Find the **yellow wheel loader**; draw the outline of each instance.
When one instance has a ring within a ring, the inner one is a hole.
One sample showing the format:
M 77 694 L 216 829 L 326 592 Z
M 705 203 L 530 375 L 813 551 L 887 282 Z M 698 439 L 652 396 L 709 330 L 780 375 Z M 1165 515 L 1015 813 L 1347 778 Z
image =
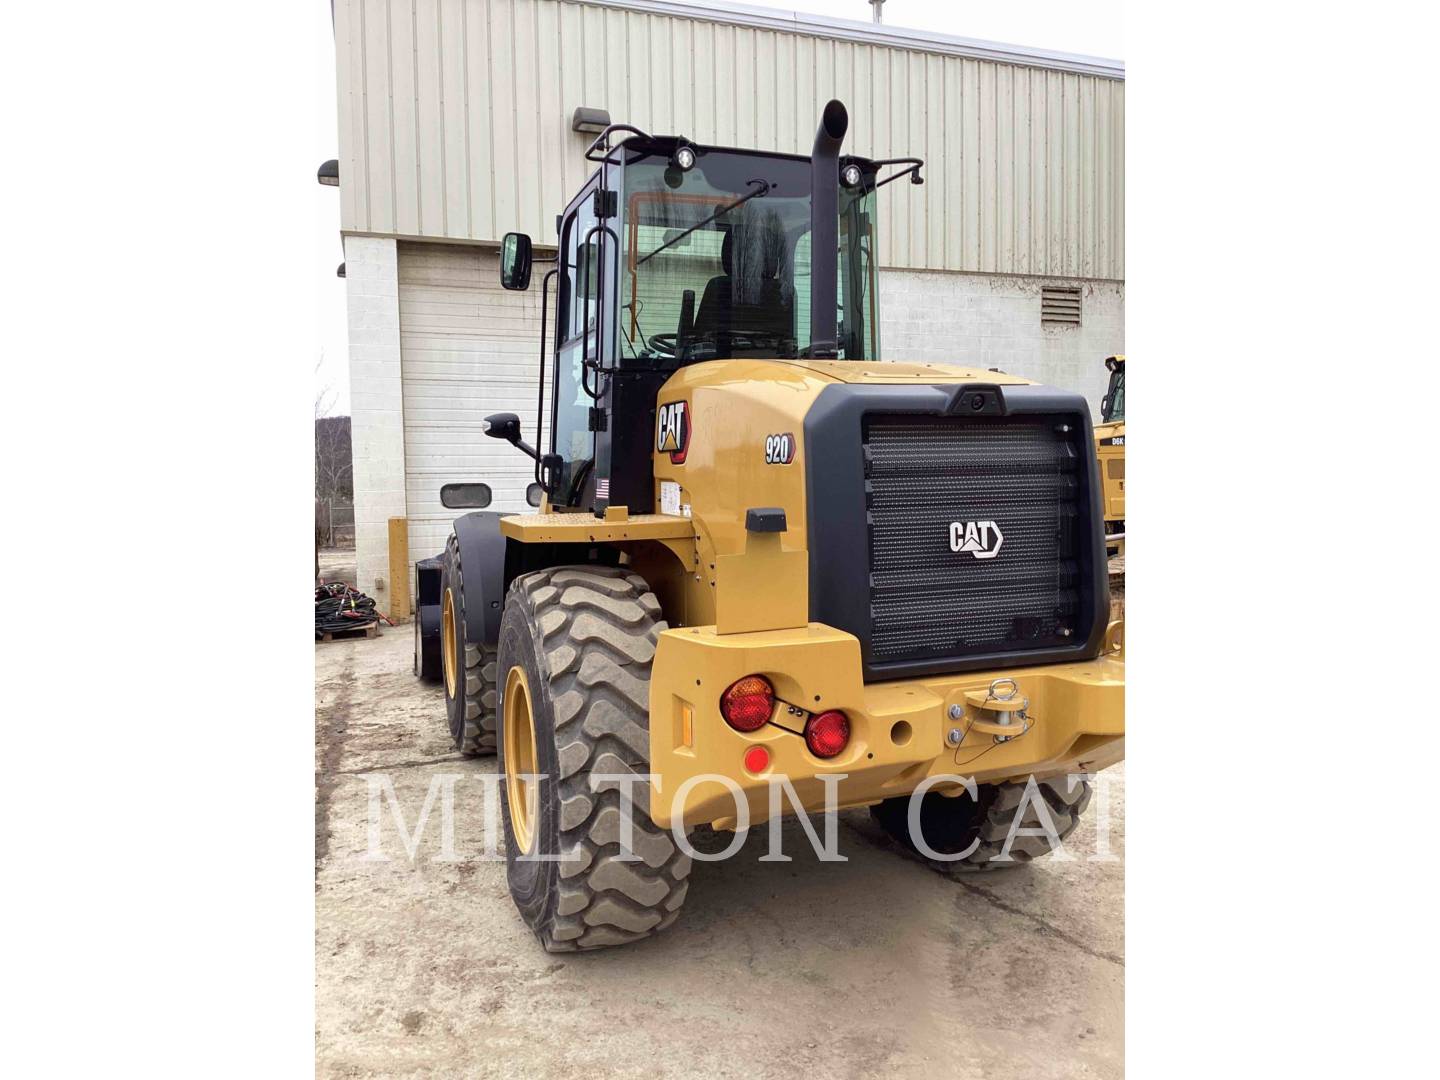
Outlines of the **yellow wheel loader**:
M 1105 364 L 1110 373 L 1108 387 L 1101 404 L 1102 423 L 1095 427 L 1096 450 L 1103 486 L 1104 516 L 1108 551 L 1123 555 L 1125 536 L 1125 379 L 1126 356 L 1117 354 L 1106 359 Z
M 1120 759 L 1123 730 L 1123 629 L 1109 620 L 1102 491 L 1084 397 L 966 366 L 961 345 L 954 364 L 881 362 L 876 191 L 893 180 L 923 183 L 919 159 L 872 160 L 840 153 L 848 114 L 835 100 L 826 105 L 810 157 L 709 146 L 611 124 L 586 152 L 597 170 L 557 219 L 556 260 L 543 275 L 540 401 L 533 447 L 514 413 L 486 417 L 483 429 L 532 458 L 543 498 L 538 514 L 464 514 L 443 556 L 418 564 L 417 671 L 442 675 L 452 734 L 462 752 L 499 751 L 509 889 L 524 919 L 549 951 L 569 951 L 636 941 L 673 924 L 687 895 L 692 829 L 740 830 L 779 813 L 868 806 L 891 836 L 949 871 L 992 869 L 1044 854 L 1074 827 L 1090 796 L 1083 774 Z M 527 289 L 537 260 L 529 236 L 510 233 L 501 248 L 502 286 Z

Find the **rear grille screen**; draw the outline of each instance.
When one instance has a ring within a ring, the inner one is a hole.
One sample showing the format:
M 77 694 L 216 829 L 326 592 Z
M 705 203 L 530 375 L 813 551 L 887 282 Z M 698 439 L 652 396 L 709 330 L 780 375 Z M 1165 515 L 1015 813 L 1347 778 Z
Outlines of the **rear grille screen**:
M 1082 556 L 1086 533 L 1083 458 L 1076 444 L 1082 426 L 1054 415 L 1011 417 L 944 417 L 884 414 L 867 416 L 864 432 L 870 579 L 870 663 L 968 657 L 978 654 L 1054 648 L 1082 640 L 1089 627 L 1080 627 Z

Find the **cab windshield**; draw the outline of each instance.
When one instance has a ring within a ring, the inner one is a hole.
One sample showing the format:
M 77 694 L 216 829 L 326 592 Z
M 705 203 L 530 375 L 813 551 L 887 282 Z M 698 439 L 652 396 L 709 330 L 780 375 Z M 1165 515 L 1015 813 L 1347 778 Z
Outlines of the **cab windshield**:
M 787 358 L 808 356 L 811 320 L 809 306 L 811 274 L 810 166 L 807 159 L 698 148 L 695 166 L 684 172 L 664 157 L 650 153 L 630 158 L 624 169 L 620 276 L 619 365 L 662 369 L 715 358 Z M 841 187 L 836 320 L 841 359 L 877 360 L 879 351 L 873 235 L 874 203 L 873 173 L 856 190 Z

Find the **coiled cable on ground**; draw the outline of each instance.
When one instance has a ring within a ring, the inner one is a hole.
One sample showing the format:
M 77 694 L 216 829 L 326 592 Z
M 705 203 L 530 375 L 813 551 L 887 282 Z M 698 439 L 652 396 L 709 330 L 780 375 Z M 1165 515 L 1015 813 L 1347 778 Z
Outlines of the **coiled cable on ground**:
M 330 582 L 317 586 L 315 592 L 315 631 L 318 638 L 325 633 L 362 629 L 382 619 L 387 625 L 395 625 L 377 608 L 375 600 L 344 582 Z

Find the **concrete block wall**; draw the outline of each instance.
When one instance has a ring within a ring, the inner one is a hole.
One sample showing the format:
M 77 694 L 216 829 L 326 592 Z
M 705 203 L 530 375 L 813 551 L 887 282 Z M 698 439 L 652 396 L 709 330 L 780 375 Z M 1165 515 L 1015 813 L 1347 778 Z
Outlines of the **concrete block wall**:
M 406 514 L 405 451 L 401 365 L 397 245 L 394 239 L 349 236 L 345 238 L 346 282 L 357 566 L 357 587 L 376 599 L 379 608 L 398 621 L 411 613 L 392 611 L 388 543 L 388 519 Z
M 880 273 L 881 351 L 886 359 L 956 363 L 985 369 L 998 367 L 1005 372 L 1085 394 L 1097 423 L 1109 375 L 1102 364 L 1106 356 L 1124 352 L 1124 287 L 1122 282 L 892 270 Z M 1041 286 L 1078 286 L 1081 290 L 1081 326 L 1041 325 Z

